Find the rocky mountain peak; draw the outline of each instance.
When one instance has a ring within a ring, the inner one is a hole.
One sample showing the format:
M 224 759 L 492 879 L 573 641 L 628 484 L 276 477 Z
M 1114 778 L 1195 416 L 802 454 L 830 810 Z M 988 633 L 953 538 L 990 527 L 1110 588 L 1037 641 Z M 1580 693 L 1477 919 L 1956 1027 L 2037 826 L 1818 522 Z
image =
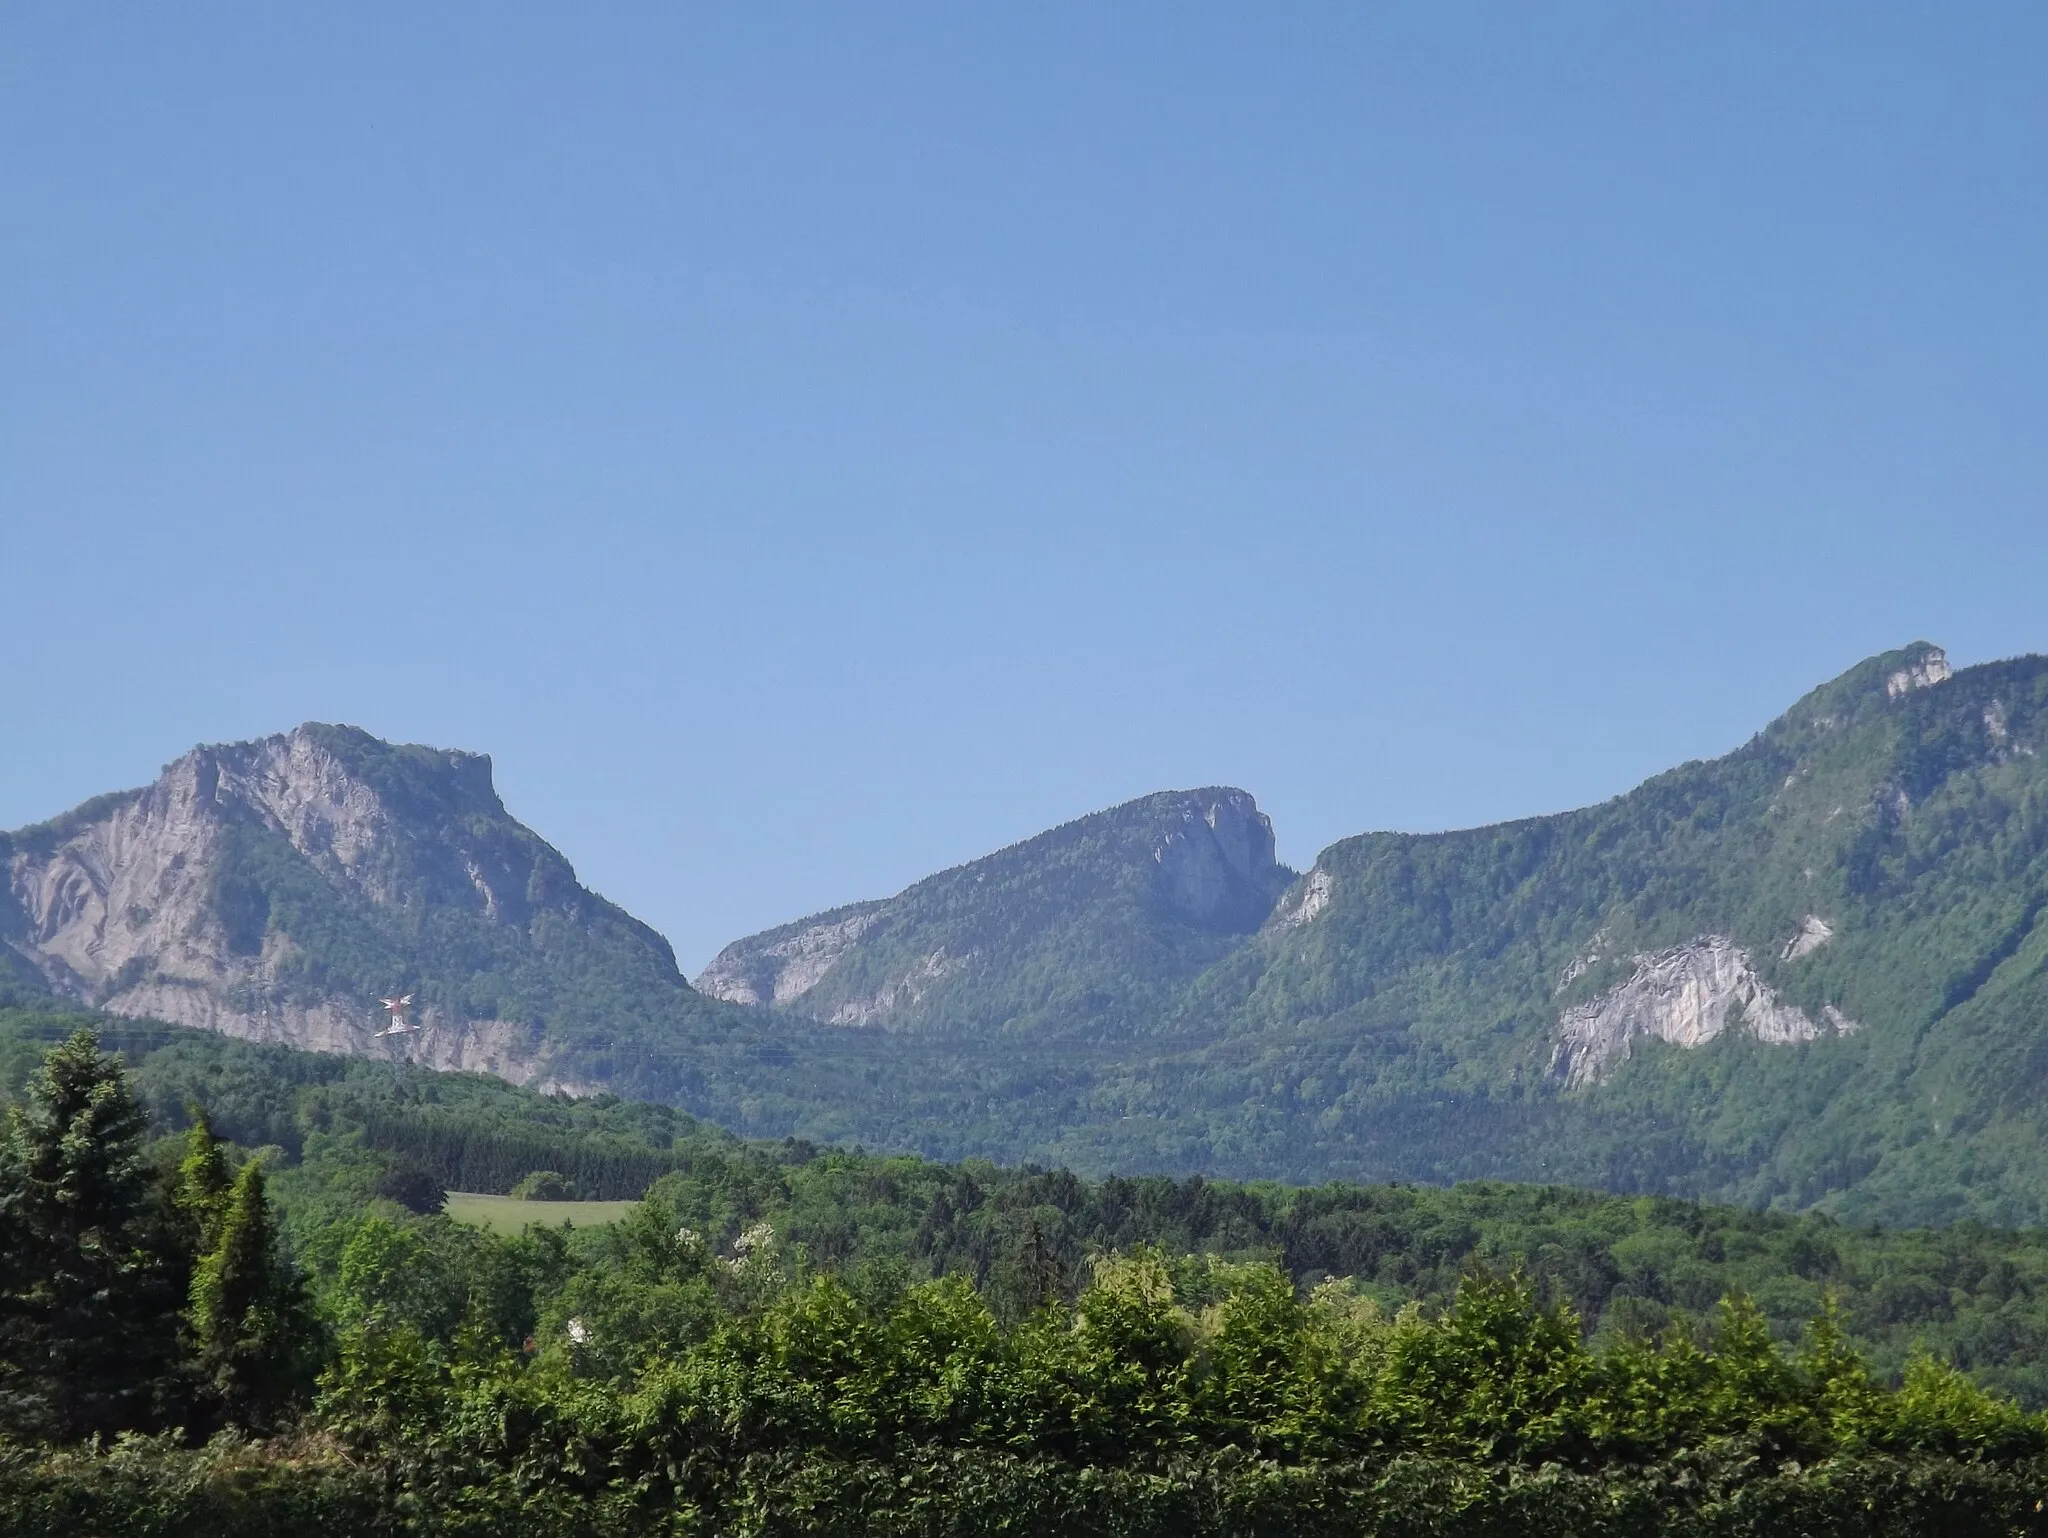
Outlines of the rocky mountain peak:
M 1255 928 L 1271 910 L 1278 868 L 1272 824 L 1249 793 L 1234 789 L 1192 793 L 1181 810 L 1180 823 L 1153 851 L 1161 900 L 1176 915 L 1197 926 L 1236 929 Z
M 493 786 L 491 762 L 485 755 L 384 742 L 355 727 L 310 723 L 245 743 L 201 745 L 171 763 L 149 787 L 98 798 L 51 822 L 1 837 L 0 939 L 34 966 L 57 993 L 110 1010 L 327 1050 L 389 1052 L 397 1047 L 369 1035 L 379 992 L 411 990 L 439 969 L 420 947 L 452 945 L 502 988 L 544 937 L 601 927 L 642 960 L 655 988 L 683 988 L 665 941 L 581 888 L 564 858 L 507 814 Z M 530 1077 L 530 1032 L 473 985 L 468 991 L 486 1005 L 479 1019 L 422 1001 L 444 1024 L 425 1053 L 445 1066 L 479 1066 Z
M 1954 672 L 1943 649 L 1926 643 L 1918 643 L 1907 650 L 1906 658 L 1901 665 L 1888 671 L 1885 678 L 1885 693 L 1891 698 L 1948 681 Z
M 1850 731 L 1871 712 L 1883 713 L 1899 707 L 1901 701 L 1959 676 L 1942 647 L 1921 640 L 1868 657 L 1807 694 L 1761 734 L 1782 741 L 1813 741 Z M 1962 676 L 1982 669 L 1967 669 Z

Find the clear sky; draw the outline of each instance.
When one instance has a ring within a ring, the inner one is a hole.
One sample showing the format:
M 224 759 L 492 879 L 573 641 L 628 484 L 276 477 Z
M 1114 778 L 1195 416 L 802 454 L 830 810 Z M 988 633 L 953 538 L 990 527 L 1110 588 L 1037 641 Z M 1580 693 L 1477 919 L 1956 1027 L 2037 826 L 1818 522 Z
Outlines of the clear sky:
M 494 755 L 504 797 L 599 889 L 669 933 L 689 970 L 740 933 L 902 884 L 1078 814 L 1157 788 L 1228 782 L 1256 793 L 1295 864 L 1348 832 L 1461 825 L 1593 801 L 1681 760 L 1731 749 L 1808 687 L 1872 652 L 1924 636 L 1964 663 L 2048 646 L 2048 6 L 2004 5 L 823 5 L 13 4 L 0 13 L 0 827 L 148 778 L 191 744 L 261 735 L 312 717 Z

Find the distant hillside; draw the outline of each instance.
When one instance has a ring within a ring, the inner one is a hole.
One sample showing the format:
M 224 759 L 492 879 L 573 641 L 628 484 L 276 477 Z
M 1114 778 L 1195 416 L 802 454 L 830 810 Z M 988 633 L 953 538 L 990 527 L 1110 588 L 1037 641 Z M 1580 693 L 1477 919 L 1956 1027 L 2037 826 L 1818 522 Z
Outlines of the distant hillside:
M 2048 894 L 2048 660 L 2034 656 L 1952 672 L 1940 649 L 1922 643 L 1868 660 L 1808 696 L 1736 753 L 1680 768 L 1587 810 L 1440 835 L 1368 834 L 1333 845 L 1280 898 L 1263 923 L 1190 981 L 1173 963 L 1152 966 L 1075 891 L 1059 928 L 1005 929 L 1003 886 L 983 868 L 1031 870 L 1035 840 L 877 903 L 844 910 L 730 946 L 702 981 L 724 993 L 778 951 L 806 963 L 777 997 L 826 1018 L 937 935 L 972 935 L 973 983 L 894 1014 L 920 1034 L 865 1115 L 851 1098 L 810 1114 L 856 1136 L 941 1151 L 1061 1159 L 1087 1169 L 1203 1169 L 1242 1176 L 1450 1179 L 1505 1175 L 1832 1209 L 1888 1221 L 1934 1221 L 1968 1212 L 2007 1222 L 2048 1218 L 2048 938 L 2040 923 Z M 1120 1010 L 1091 1008 L 1089 989 L 1113 971 Z M 999 1052 L 987 1032 L 1012 1017 L 1030 1024 Z M 868 948 L 895 923 L 906 943 Z
M 691 989 L 659 936 L 579 885 L 563 857 L 504 812 L 484 760 L 312 725 L 259 743 L 195 750 L 148 789 L 98 798 L 55 822 L 1 837 L 0 1004 L 38 994 L 300 1046 L 486 1069 L 517 1081 L 662 1099 L 742 1133 L 1132 1173 L 1200 1171 L 1243 1178 L 1445 1181 L 1505 1177 L 1823 1209 L 1860 1222 L 2048 1221 L 2048 659 L 2029 657 L 1953 671 L 1924 642 L 1859 663 L 1723 759 L 1685 765 L 1592 809 L 1434 836 L 1374 832 L 1333 845 L 1300 877 L 1274 863 L 1271 826 L 1242 790 L 1163 793 L 1091 816 L 906 889 L 734 943 Z M 372 1035 L 378 995 L 414 992 L 428 1030 L 398 1043 Z
M 696 982 L 701 991 L 736 1002 L 778 1005 L 826 1022 L 984 1034 L 1002 1030 L 1038 1042 L 1048 1034 L 1120 1038 L 1152 1029 L 1177 990 L 1257 929 L 1296 873 L 1276 863 L 1272 827 L 1249 794 L 1232 788 L 1156 794 L 1085 818 L 918 883 L 894 898 L 842 907 L 735 943 L 720 953 Z
M 1609 803 L 1579 812 L 1439 836 L 1370 834 L 1327 849 L 1260 938 L 1201 979 L 1179 1008 L 1219 1037 L 1204 1051 L 1142 1082 L 1182 1103 L 1219 1106 L 1243 1094 L 1247 1110 L 1208 1118 L 1259 1166 L 1442 1178 L 1484 1171 L 1832 1206 L 1851 1214 L 1932 1221 L 1964 1211 L 2033 1222 L 2048 1214 L 2048 935 L 2040 924 L 2048 886 L 2048 658 L 2024 658 L 1951 673 L 1940 651 L 1924 644 L 1872 659 L 1811 694 L 1733 755 L 1676 769 Z

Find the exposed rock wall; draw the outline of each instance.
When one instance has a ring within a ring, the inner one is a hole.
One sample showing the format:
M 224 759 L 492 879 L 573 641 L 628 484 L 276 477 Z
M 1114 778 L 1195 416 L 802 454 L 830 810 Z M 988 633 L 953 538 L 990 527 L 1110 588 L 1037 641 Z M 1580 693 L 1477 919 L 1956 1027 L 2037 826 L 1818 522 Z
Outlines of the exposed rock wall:
M 1562 1013 L 1550 1059 L 1550 1072 L 1573 1088 L 1598 1082 L 1629 1058 L 1637 1042 L 1650 1037 L 1684 1048 L 1698 1048 L 1722 1034 L 1739 1008 L 1741 1029 L 1767 1044 L 1797 1043 L 1855 1030 L 1855 1023 L 1830 1006 L 1820 1022 L 1781 1000 L 1757 974 L 1748 954 L 1725 936 L 1710 935 L 1652 956 L 1637 956 L 1635 973 L 1619 986 Z
M 116 800 L 98 816 L 59 826 L 43 839 L 19 841 L 8 862 L 9 890 L 22 915 L 15 946 L 40 968 L 57 992 L 121 1012 L 144 977 L 158 978 L 175 990 L 224 991 L 260 977 L 266 961 L 232 934 L 216 908 L 217 856 L 226 833 L 217 764 L 196 752 L 173 764 L 153 786 Z
M 1167 908 L 1186 921 L 1201 927 L 1240 930 L 1257 925 L 1271 907 L 1270 879 L 1277 866 L 1273 825 L 1248 793 L 1231 790 L 1204 806 L 1190 806 L 1183 814 L 1180 827 L 1169 833 L 1153 852 L 1159 893 Z
M 1267 932 L 1277 934 L 1300 928 L 1312 923 L 1329 906 L 1334 888 L 1333 878 L 1328 871 L 1318 868 L 1312 870 L 1298 888 L 1283 899 L 1266 925 Z
M 1781 960 L 1787 961 L 1796 960 L 1812 953 L 1828 942 L 1834 935 L 1833 927 L 1818 915 L 1810 914 L 1803 919 L 1800 929 L 1786 944 L 1781 953 Z
M 376 1000 L 313 990 L 294 971 L 298 945 L 254 914 L 238 911 L 240 896 L 222 883 L 222 855 L 238 824 L 252 824 L 280 836 L 326 879 L 384 906 L 402 900 L 395 883 L 407 862 L 393 858 L 393 842 L 403 835 L 392 807 L 334 752 L 332 731 L 304 727 L 260 742 L 195 749 L 143 790 L 90 803 L 78 813 L 7 839 L 6 889 L 15 909 L 7 940 L 40 970 L 54 991 L 119 1015 L 152 1017 L 251 1040 L 490 1072 L 515 1081 L 584 1089 L 554 1074 L 533 1030 L 513 1022 L 423 1016 L 428 1029 L 411 1036 L 379 1037 Z M 515 874 L 484 852 L 454 857 L 477 906 L 494 919 L 528 899 Z M 486 757 L 451 753 L 444 758 L 454 794 L 498 809 Z
M 1887 695 L 1894 698 L 1917 689 L 1929 687 L 1948 681 L 1954 673 L 1942 648 L 1929 646 L 1905 666 L 1888 673 L 1885 682 Z
M 886 913 L 886 902 L 872 902 L 832 912 L 752 940 L 735 942 L 722 949 L 693 983 L 700 992 L 732 1002 L 751 1005 L 787 1005 L 801 998 L 829 972 L 834 964 Z
M 920 1004 L 935 984 L 949 975 L 962 969 L 972 958 L 951 956 L 941 948 L 929 954 L 907 971 L 865 997 L 843 1001 L 822 1016 L 826 1024 L 837 1025 L 861 1025 L 882 1024 Z

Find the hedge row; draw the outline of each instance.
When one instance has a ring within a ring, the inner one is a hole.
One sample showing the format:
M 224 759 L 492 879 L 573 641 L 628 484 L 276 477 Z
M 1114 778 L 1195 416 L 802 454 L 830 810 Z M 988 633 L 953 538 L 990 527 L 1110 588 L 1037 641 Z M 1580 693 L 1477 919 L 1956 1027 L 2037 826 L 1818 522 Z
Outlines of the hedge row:
M 729 1471 L 711 1508 L 657 1503 L 623 1484 L 583 1495 L 550 1481 L 524 1487 L 502 1472 L 471 1485 L 446 1468 L 409 1487 L 336 1458 L 267 1461 L 252 1448 L 235 1457 L 154 1447 L 102 1455 L 0 1454 L 0 1531 L 22 1538 L 343 1538 L 384 1534 L 442 1538 L 635 1538 L 699 1533 L 729 1538 L 1824 1538 L 1995 1538 L 2048 1534 L 2043 1481 L 2035 1474 L 1941 1461 L 1851 1460 L 1767 1473 L 1746 1459 L 1696 1460 L 1607 1476 L 1402 1458 L 1380 1463 L 1289 1467 L 1218 1456 L 1155 1470 L 1078 1467 L 1023 1456 L 939 1451 L 890 1462 L 850 1462 L 809 1455 L 754 1458 Z

